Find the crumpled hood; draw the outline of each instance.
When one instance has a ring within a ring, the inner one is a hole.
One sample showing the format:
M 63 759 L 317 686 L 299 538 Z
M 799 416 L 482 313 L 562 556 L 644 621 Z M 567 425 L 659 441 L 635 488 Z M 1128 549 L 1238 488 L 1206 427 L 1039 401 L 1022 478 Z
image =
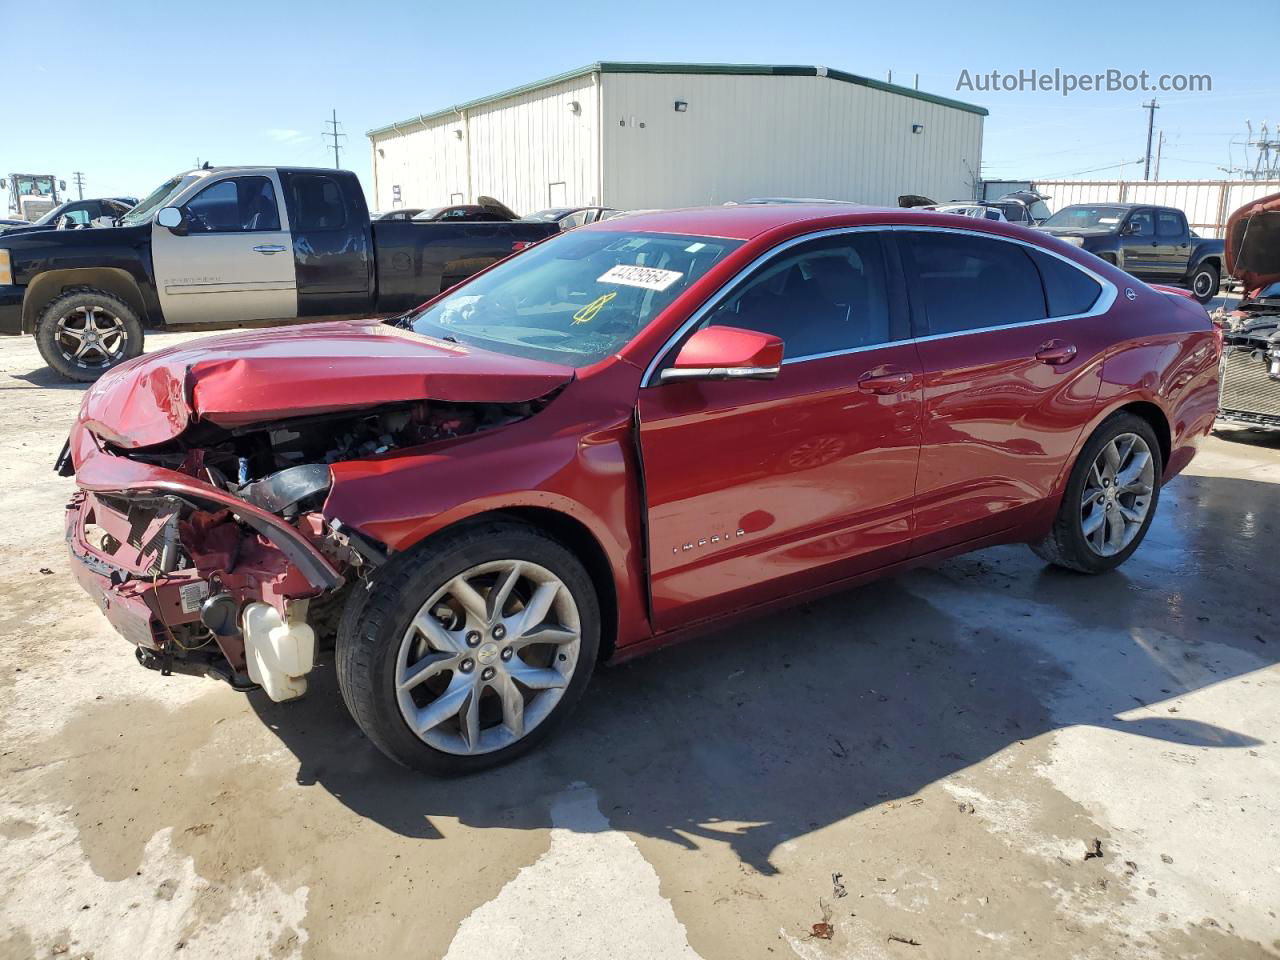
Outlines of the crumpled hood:
M 1243 283 L 1248 298 L 1256 296 L 1264 287 L 1280 281 L 1280 192 L 1250 202 L 1234 212 L 1227 220 L 1224 257 L 1227 273 Z
M 371 319 L 250 331 L 199 340 L 135 359 L 107 373 L 85 393 L 79 424 L 102 439 L 125 448 L 145 447 L 169 441 L 199 420 L 228 427 L 405 401 L 432 399 L 447 402 L 520 403 L 541 397 L 574 378 L 570 367 L 494 353 L 422 336 Z

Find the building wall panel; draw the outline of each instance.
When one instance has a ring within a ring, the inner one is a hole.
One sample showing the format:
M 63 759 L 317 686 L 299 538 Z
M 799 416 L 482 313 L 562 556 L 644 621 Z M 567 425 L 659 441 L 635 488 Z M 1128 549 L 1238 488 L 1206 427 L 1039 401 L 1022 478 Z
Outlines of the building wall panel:
M 712 204 L 758 196 L 806 196 L 894 205 L 899 194 L 916 193 L 941 199 L 972 197 L 981 153 L 982 115 L 828 77 L 612 73 L 602 75 L 604 202 L 624 209 Z M 676 99 L 688 103 L 685 113 L 674 110 Z M 921 134 L 912 133 L 912 124 L 924 125 Z

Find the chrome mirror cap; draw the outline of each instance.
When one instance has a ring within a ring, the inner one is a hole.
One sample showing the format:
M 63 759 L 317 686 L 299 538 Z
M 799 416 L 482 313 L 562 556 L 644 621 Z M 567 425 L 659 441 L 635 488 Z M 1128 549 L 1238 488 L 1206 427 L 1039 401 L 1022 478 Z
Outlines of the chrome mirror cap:
M 179 226 L 182 222 L 182 216 L 181 212 L 178 208 L 170 206 L 162 208 L 158 213 L 156 217 L 156 222 L 161 226 L 171 229 Z

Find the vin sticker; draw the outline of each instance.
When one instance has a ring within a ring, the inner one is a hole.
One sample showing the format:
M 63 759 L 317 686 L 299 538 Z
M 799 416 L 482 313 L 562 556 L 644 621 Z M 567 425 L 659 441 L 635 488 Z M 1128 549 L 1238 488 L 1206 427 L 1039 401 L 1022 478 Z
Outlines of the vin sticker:
M 598 278 L 597 282 L 624 285 L 658 291 L 664 291 L 683 276 L 682 272 L 640 266 L 619 264 L 613 267 Z
M 183 613 L 194 613 L 199 611 L 202 603 L 209 595 L 209 585 L 201 580 L 183 585 L 179 590 L 180 603 Z

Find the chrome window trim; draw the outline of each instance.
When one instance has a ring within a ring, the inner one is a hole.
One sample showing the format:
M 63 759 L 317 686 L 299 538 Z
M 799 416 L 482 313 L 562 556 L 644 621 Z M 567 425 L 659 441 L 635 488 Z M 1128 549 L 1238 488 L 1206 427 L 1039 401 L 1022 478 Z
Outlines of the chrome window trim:
M 1112 282 L 1098 273 L 1053 250 L 1024 239 L 948 226 L 886 224 L 833 228 L 793 238 L 764 252 L 736 274 L 699 308 L 671 335 L 645 369 L 639 388 L 661 385 L 654 377 L 657 366 L 679 340 L 732 292 L 738 284 L 765 262 L 793 247 L 812 240 L 863 232 L 926 232 L 959 234 L 968 237 L 986 238 L 1020 245 L 1058 259 L 1069 266 L 1087 275 L 1100 285 L 1101 293 L 1088 312 L 1039 319 L 889 341 L 818 354 L 783 358 L 783 365 L 854 354 L 887 347 L 976 334 L 999 330 L 1007 330 L 1098 316 L 1110 310 L 1118 296 L 1118 290 Z

